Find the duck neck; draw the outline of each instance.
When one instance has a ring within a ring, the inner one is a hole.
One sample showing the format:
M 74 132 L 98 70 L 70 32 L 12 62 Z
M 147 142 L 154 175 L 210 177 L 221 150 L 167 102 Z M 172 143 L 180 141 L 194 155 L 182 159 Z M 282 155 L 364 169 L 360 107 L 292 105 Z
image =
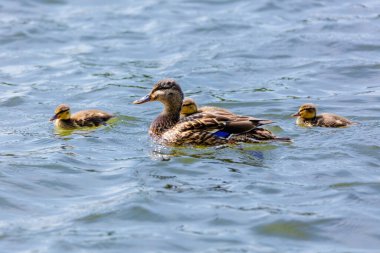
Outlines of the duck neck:
M 56 120 L 56 125 L 61 128 L 64 129 L 70 129 L 75 128 L 75 126 L 74 121 L 70 118 L 68 119 L 60 119 Z
M 151 125 L 150 128 L 150 133 L 152 136 L 159 137 L 166 131 L 171 128 L 178 123 L 178 122 L 180 118 L 180 113 L 182 105 L 182 101 L 181 101 L 177 103 L 173 101 L 169 101 L 171 102 L 164 103 L 164 109 Z
M 315 116 L 316 117 L 305 119 L 304 120 L 305 122 L 309 122 L 314 123 L 317 121 L 317 117 Z
M 311 118 L 306 119 L 301 117 L 298 117 L 297 119 L 297 123 L 298 125 L 311 126 L 315 125 L 317 121 L 317 117 Z

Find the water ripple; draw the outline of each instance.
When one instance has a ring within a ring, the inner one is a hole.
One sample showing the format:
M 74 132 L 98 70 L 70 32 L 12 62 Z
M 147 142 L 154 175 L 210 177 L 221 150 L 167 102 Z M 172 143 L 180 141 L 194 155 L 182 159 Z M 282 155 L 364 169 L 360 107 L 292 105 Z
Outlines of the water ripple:
M 10 252 L 123 252 L 127 249 L 132 252 L 377 252 L 379 243 L 379 135 L 380 87 L 378 83 L 379 55 L 378 2 L 373 0 L 357 2 L 305 1 L 186 0 L 176 1 L 86 1 L 59 0 L 15 1 L 5 0 L 0 5 L 0 58 L 0 166 L 0 248 Z M 179 81 L 186 95 L 194 98 L 202 105 L 221 106 L 242 115 L 250 115 L 275 121 L 268 129 L 280 136 L 290 136 L 294 142 L 287 144 L 278 143 L 218 148 L 166 148 L 153 145 L 147 135 L 149 124 L 162 108 L 158 102 L 135 106 L 132 101 L 146 94 L 157 80 L 171 76 Z M 74 111 L 96 108 L 114 113 L 118 118 L 106 127 L 89 131 L 59 132 L 48 121 L 59 103 L 68 103 Z M 345 129 L 299 128 L 291 116 L 302 103 L 316 103 L 320 112 L 331 112 L 346 116 L 359 124 Z

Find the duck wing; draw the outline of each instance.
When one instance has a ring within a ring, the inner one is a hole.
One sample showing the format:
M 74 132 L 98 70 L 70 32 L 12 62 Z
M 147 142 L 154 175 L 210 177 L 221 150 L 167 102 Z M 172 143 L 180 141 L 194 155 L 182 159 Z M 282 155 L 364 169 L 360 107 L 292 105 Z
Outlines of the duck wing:
M 178 124 L 174 127 L 178 131 L 200 130 L 212 132 L 222 131 L 229 135 L 232 134 L 238 134 L 248 132 L 259 126 L 260 126 L 272 123 L 272 121 L 247 116 L 243 116 L 237 115 L 230 113 L 216 112 L 211 113 L 197 113 L 192 115 L 188 117 L 182 118 Z
M 223 108 L 210 106 L 204 106 L 202 107 L 198 110 L 198 112 L 211 113 L 225 114 L 232 115 L 237 115 L 228 110 Z
M 322 113 L 321 115 L 317 116 L 317 124 L 318 126 L 331 127 L 342 127 L 347 126 L 352 124 L 353 123 L 349 120 L 341 116 L 335 114 L 329 113 Z

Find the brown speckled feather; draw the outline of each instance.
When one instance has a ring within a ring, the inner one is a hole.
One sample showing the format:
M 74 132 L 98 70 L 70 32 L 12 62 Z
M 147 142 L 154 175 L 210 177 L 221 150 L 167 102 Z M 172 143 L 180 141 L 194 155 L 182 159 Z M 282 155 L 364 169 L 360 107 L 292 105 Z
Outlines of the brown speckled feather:
M 231 114 L 229 115 L 234 114 L 228 110 L 218 107 L 208 106 L 204 106 L 202 107 L 197 111 L 200 112 L 205 112 L 209 113 L 218 112 L 220 114 Z
M 245 142 L 254 143 L 266 141 L 271 140 L 276 140 L 289 142 L 290 138 L 285 137 L 281 138 L 282 137 L 276 137 L 273 133 L 268 130 L 261 128 L 255 128 L 250 131 L 243 134 L 238 134 L 232 135 L 229 139 L 230 142 Z M 239 118 L 244 121 L 248 119 L 252 119 L 261 120 L 252 117 L 244 116 L 237 115 L 228 110 L 218 107 L 206 106 L 199 109 L 197 108 L 196 103 L 193 99 L 187 98 L 186 103 L 187 104 L 183 103 L 187 106 L 194 105 L 190 110 L 186 110 L 187 115 L 193 115 L 197 113 L 209 113 L 213 114 L 222 115 L 229 118 Z M 271 123 L 271 121 L 260 120 L 263 122 Z M 231 122 L 231 126 L 235 125 Z M 233 132 L 229 129 L 224 129 Z
M 322 113 L 316 117 L 315 122 L 317 126 L 328 127 L 342 127 L 347 126 L 352 124 L 352 122 L 345 118 L 341 116 L 335 114 L 327 113 Z
M 77 125 L 81 127 L 91 127 L 98 126 L 103 124 L 111 118 L 113 117 L 112 115 L 103 111 L 94 109 L 92 110 L 86 110 L 77 112 L 71 116 L 71 120 Z
M 251 117 L 235 115 L 228 117 L 224 115 L 219 115 L 216 113 L 197 113 L 187 117 L 183 118 L 174 126 L 166 131 L 162 136 L 162 140 L 166 143 L 174 143 L 177 145 L 189 144 L 204 145 L 215 145 L 231 143 L 239 140 L 231 137 L 230 139 L 217 137 L 214 133 L 218 131 L 224 131 L 236 135 L 248 133 L 259 126 L 272 123 L 270 122 L 272 121 L 259 119 Z M 240 138 L 239 141 L 244 139 Z
M 231 133 L 240 133 L 247 132 L 259 126 L 272 123 L 272 121 L 268 120 L 259 119 L 252 117 L 242 116 L 230 114 L 226 115 L 217 113 L 197 113 L 187 117 L 181 119 L 175 127 L 176 129 L 180 130 L 188 130 L 197 128 L 210 130 L 215 129 L 220 130 L 224 130 Z

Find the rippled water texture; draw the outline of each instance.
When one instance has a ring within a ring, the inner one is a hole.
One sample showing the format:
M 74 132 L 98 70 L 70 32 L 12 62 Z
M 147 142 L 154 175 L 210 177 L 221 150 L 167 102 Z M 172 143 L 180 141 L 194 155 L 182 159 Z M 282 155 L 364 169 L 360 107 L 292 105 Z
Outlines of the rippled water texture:
M 0 7 L 0 252 L 7 252 L 254 252 L 277 253 L 311 252 L 343 252 L 378 253 L 380 248 L 380 158 L 380 2 L 376 0 L 350 1 L 288 0 L 238 1 L 218 0 L 144 1 L 22 0 L 2 0 Z M 290 136 L 295 141 L 290 144 L 241 145 L 234 148 L 183 148 L 167 149 L 154 146 L 147 136 L 147 127 L 162 108 L 157 102 L 133 106 L 132 101 L 146 94 L 155 81 L 170 76 L 180 82 L 185 93 L 204 105 L 222 106 L 237 113 L 270 119 L 276 122 L 268 128 L 280 136 Z M 118 121 L 94 131 L 83 131 L 66 134 L 57 133 L 48 120 L 59 103 L 68 103 L 74 112 L 82 109 L 99 108 L 118 115 Z M 301 103 L 316 103 L 321 111 L 341 114 L 360 124 L 344 129 L 299 128 L 291 116 Z

